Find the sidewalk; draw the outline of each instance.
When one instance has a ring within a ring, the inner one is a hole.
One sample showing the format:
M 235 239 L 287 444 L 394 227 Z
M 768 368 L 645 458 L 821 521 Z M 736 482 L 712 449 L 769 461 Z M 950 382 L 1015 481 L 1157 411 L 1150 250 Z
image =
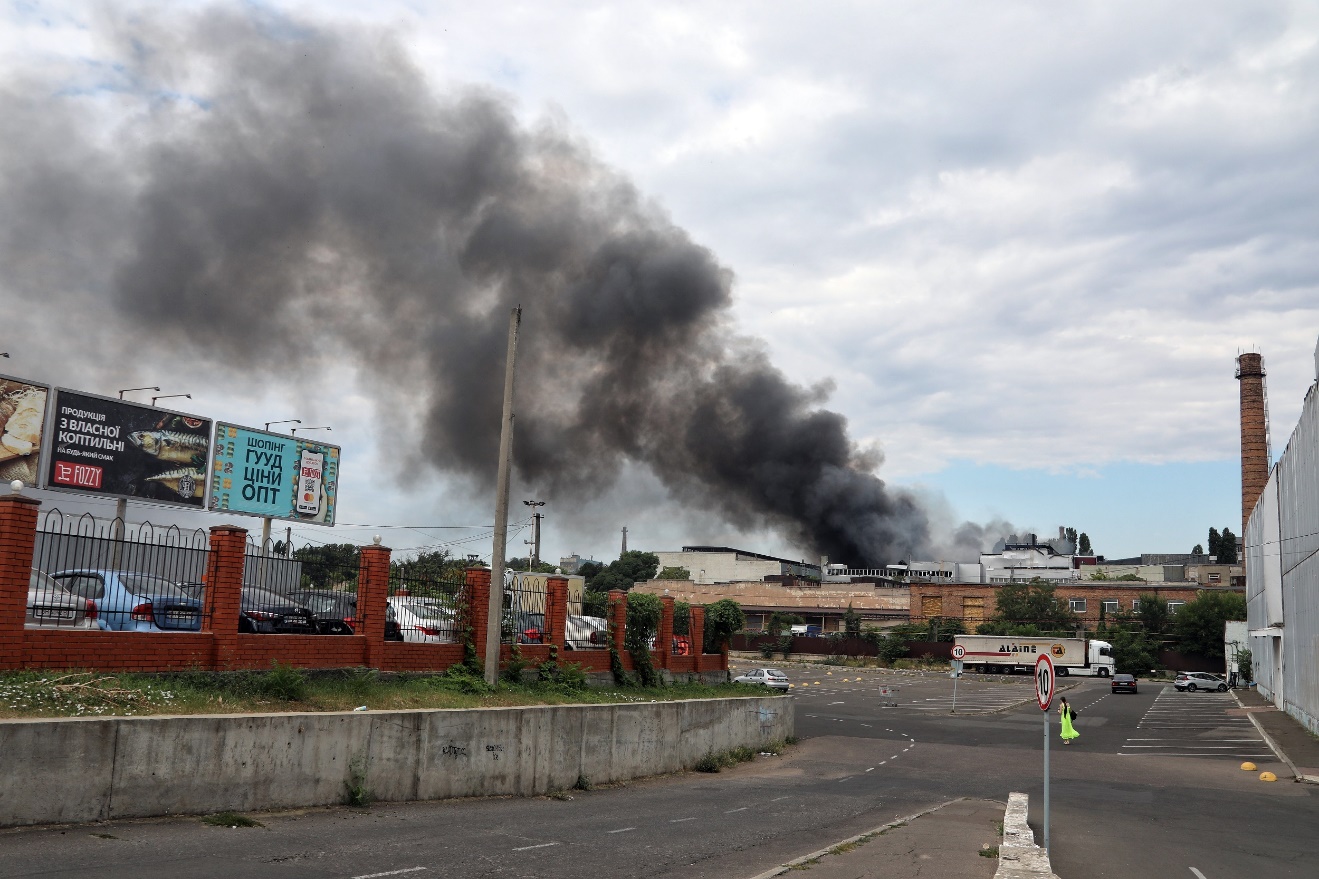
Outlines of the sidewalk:
M 908 879 L 919 876 L 931 876 L 943 879 L 992 879 L 999 866 L 999 858 L 980 856 L 981 848 L 991 847 L 996 851 L 1001 842 L 1004 803 L 961 798 L 905 821 L 895 823 L 804 857 L 754 877 L 759 879 L 805 872 L 809 879 Z
M 1277 751 L 1299 781 L 1319 783 L 1319 738 L 1309 732 L 1294 718 L 1277 708 L 1253 688 L 1232 690 L 1235 698 L 1275 751 Z

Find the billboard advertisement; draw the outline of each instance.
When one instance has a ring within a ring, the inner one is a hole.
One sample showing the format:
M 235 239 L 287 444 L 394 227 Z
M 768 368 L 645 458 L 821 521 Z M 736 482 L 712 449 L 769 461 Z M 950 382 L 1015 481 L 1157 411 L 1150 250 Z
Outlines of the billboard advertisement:
M 216 426 L 214 460 L 211 473 L 210 506 L 212 510 L 328 525 L 334 525 L 340 453 L 339 447 L 304 439 L 218 422 Z
M 56 389 L 49 436 L 49 461 L 45 465 L 45 488 L 202 508 L 206 485 L 205 474 L 209 455 L 212 423 L 209 419 L 63 389 Z
M 40 461 L 49 387 L 23 380 L 0 376 L 0 478 L 5 484 L 17 479 L 30 486 L 38 485 L 41 473 Z

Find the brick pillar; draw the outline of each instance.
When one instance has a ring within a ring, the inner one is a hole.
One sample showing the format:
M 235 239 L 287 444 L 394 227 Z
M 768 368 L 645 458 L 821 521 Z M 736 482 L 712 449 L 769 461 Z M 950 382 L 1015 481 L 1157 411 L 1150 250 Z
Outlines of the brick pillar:
M 561 655 L 566 647 L 566 631 L 568 582 L 566 577 L 551 576 L 547 580 L 546 617 L 546 643 L 554 645 Z
M 673 635 L 675 600 L 672 596 L 665 595 L 660 598 L 662 606 L 662 613 L 656 640 L 656 648 L 659 654 L 659 667 L 666 670 L 671 666 Z
M 487 628 L 489 612 L 489 599 L 491 583 L 491 571 L 487 568 L 471 568 L 466 571 L 467 597 L 467 605 L 465 610 L 467 626 L 471 631 L 474 640 L 475 656 L 478 664 L 483 662 L 487 638 Z
M 626 623 L 626 593 L 621 590 L 615 589 L 608 592 L 609 611 L 613 632 L 614 647 L 620 655 L 625 656 L 626 654 L 624 643 Z
M 388 547 L 373 545 L 361 548 L 358 583 L 358 600 L 356 612 L 356 634 L 366 637 L 364 664 L 372 668 L 379 668 L 383 655 L 383 651 L 390 569 L 391 551 Z
M 700 671 L 700 658 L 704 651 L 704 622 L 705 610 L 704 606 L 692 605 L 690 609 L 690 635 L 692 646 L 692 655 L 696 657 L 696 669 Z
M 224 669 L 232 667 L 235 661 L 238 642 L 238 631 L 247 531 L 237 526 L 225 525 L 210 528 L 208 561 L 203 580 L 205 586 L 206 614 L 203 624 L 203 631 L 212 633 L 214 646 L 213 669 Z
M 17 494 L 8 494 L 0 498 L 0 668 L 15 669 L 23 666 L 22 651 L 28 589 L 35 545 L 35 537 L 40 501 Z

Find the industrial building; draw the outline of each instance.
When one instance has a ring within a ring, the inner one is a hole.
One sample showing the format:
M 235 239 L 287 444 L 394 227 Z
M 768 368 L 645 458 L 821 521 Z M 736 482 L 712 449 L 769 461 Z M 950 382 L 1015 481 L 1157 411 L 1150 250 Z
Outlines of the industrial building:
M 802 561 L 789 560 L 735 548 L 719 546 L 685 546 L 679 551 L 660 551 L 655 553 L 659 560 L 660 569 L 671 567 L 685 568 L 691 573 L 693 582 L 699 584 L 762 581 L 769 577 L 820 580 L 820 566 Z
M 1249 640 L 1258 692 L 1319 735 L 1319 588 L 1319 392 L 1319 346 L 1315 355 L 1316 378 L 1307 392 L 1299 420 L 1278 462 L 1270 469 L 1264 361 L 1256 352 L 1237 357 L 1237 377 L 1240 381 L 1242 469 L 1242 501 Z

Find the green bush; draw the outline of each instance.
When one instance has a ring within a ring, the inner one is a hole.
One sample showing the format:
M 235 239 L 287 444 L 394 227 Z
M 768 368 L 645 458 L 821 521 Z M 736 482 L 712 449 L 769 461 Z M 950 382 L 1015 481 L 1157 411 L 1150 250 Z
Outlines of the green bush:
M 707 606 L 705 616 L 705 642 L 716 652 L 722 652 L 726 647 L 733 634 L 741 631 L 745 626 L 745 617 L 740 605 L 731 599 L 723 599 Z
M 306 699 L 308 690 L 306 677 L 301 671 L 275 661 L 271 670 L 252 681 L 254 694 L 288 702 L 302 701 Z

